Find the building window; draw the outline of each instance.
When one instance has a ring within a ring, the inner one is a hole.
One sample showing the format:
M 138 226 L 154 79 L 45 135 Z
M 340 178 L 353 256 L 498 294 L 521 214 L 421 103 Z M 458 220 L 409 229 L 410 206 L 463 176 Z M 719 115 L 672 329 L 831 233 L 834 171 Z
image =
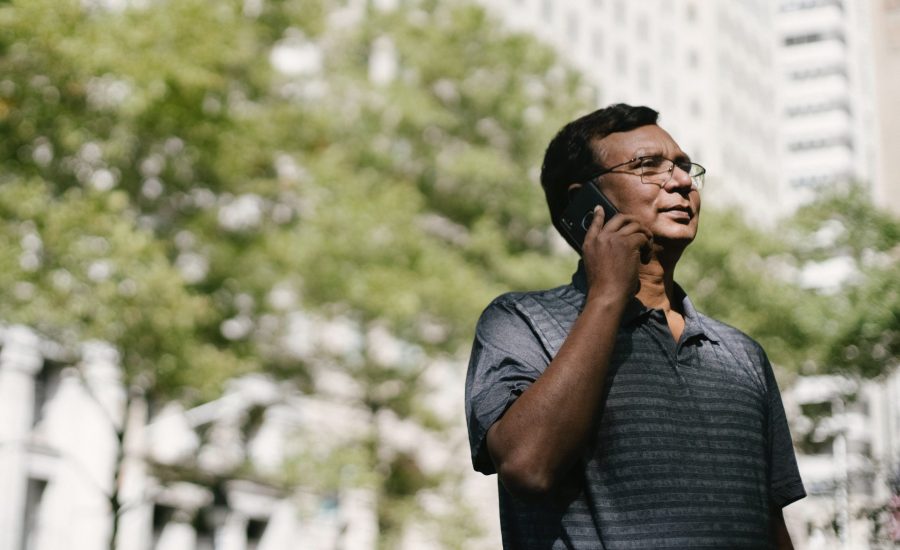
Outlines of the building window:
M 831 100 L 818 103 L 813 103 L 797 105 L 792 105 L 785 109 L 785 114 L 790 117 L 794 117 L 812 115 L 832 111 L 841 111 L 851 115 L 851 110 L 848 102 L 843 100 Z
M 649 24 L 648 19 L 644 16 L 640 16 L 636 19 L 635 26 L 635 35 L 638 40 L 645 42 L 649 39 Z
M 844 8 L 842 0 L 790 0 L 792 1 L 783 2 L 779 8 L 780 12 L 787 12 L 792 11 L 812 9 L 825 6 L 833 6 L 842 11 Z
M 155 504 L 153 509 L 152 522 L 153 529 L 152 542 L 152 546 L 154 549 L 157 545 L 167 524 L 172 520 L 175 512 L 174 508 L 159 504 Z
M 663 105 L 666 110 L 675 109 L 678 104 L 679 89 L 675 83 L 676 79 L 668 79 L 672 82 L 666 85 L 666 92 L 663 96 Z
M 596 28 L 592 34 L 592 47 L 593 53 L 596 58 L 602 58 L 604 53 L 604 44 L 603 40 L 604 36 L 602 32 Z
M 547 22 L 551 21 L 553 17 L 553 0 L 543 0 L 542 5 L 542 15 L 543 19 Z
M 267 526 L 267 521 L 262 519 L 250 519 L 247 524 L 247 550 L 257 550 Z
M 49 361 L 45 361 L 44 365 L 35 378 L 35 398 L 33 402 L 34 407 L 33 412 L 33 427 L 42 421 L 45 415 L 47 405 L 53 398 L 56 394 L 61 378 L 62 366 Z
M 45 490 L 47 485 L 47 481 L 39 479 L 29 478 L 26 491 L 26 499 L 24 513 L 23 540 L 19 547 L 25 550 L 32 550 L 37 548 L 38 530 L 41 523 L 41 506 Z
M 807 67 L 789 72 L 788 76 L 793 80 L 803 80 L 819 78 L 830 76 L 840 76 L 847 78 L 847 72 L 845 67 L 840 65 Z
M 651 72 L 648 63 L 644 62 L 639 65 L 638 70 L 638 82 L 640 89 L 644 92 L 648 92 L 651 87 Z
M 627 68 L 628 64 L 627 55 L 626 51 L 624 47 L 620 45 L 616 50 L 615 57 L 615 63 L 616 73 L 621 76 L 627 75 Z
M 193 525 L 196 533 L 195 550 L 215 550 L 215 545 L 216 521 L 216 515 L 214 511 L 211 507 L 207 507 L 198 511 L 194 518 Z
M 832 30 L 832 31 L 789 36 L 784 39 L 784 45 L 788 46 L 792 46 L 831 40 L 836 40 L 843 43 L 845 42 L 844 34 L 838 30 Z
M 818 174 L 820 175 L 804 176 L 805 177 L 792 178 L 789 182 L 792 187 L 802 189 L 804 188 L 815 189 L 823 187 L 833 183 L 838 179 L 834 174 Z M 814 486 L 808 494 L 821 494 L 821 492 Z M 823 445 L 820 442 L 820 448 L 828 448 L 830 444 L 830 440 L 826 440 Z M 819 450 L 817 447 L 809 450 L 815 452 Z
M 690 101 L 689 107 L 689 111 L 692 117 L 698 118 L 702 116 L 702 107 L 701 102 L 695 98 Z
M 573 44 L 577 44 L 579 40 L 579 24 L 578 15 L 573 12 L 568 13 L 566 29 L 569 41 Z
M 691 49 L 688 53 L 688 57 L 687 62 L 689 68 L 694 69 L 699 68 L 699 53 L 695 50 Z
M 847 136 L 835 136 L 829 137 L 795 141 L 788 144 L 788 150 L 793 152 L 800 151 L 807 151 L 835 147 L 845 147 L 852 150 L 853 146 L 852 140 Z
M 624 25 L 626 21 L 625 6 L 623 0 L 616 0 L 614 7 L 614 18 L 617 24 Z

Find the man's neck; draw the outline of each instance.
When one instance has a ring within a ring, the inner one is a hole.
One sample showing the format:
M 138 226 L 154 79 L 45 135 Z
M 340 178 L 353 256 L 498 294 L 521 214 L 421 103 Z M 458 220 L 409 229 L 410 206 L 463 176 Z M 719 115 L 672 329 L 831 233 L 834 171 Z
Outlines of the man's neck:
M 647 264 L 642 266 L 639 272 L 640 288 L 636 298 L 647 308 L 662 310 L 665 315 L 667 325 L 675 342 L 679 342 L 683 333 L 685 326 L 684 314 L 681 300 L 676 295 L 676 287 L 674 281 L 674 269 L 664 269 L 659 262 L 652 260 Z
M 636 297 L 645 307 L 667 311 L 671 310 L 671 304 L 676 302 L 674 295 L 674 280 L 671 273 L 646 269 L 642 269 L 639 274 L 640 284 L 640 288 Z
M 674 272 L 678 257 L 671 257 L 667 258 L 665 254 L 660 254 L 661 250 L 657 249 L 653 251 L 648 262 L 640 266 L 639 271 L 640 288 L 636 297 L 645 307 L 662 310 L 666 312 L 674 310 L 681 313 L 681 304 L 676 294 L 674 278 Z

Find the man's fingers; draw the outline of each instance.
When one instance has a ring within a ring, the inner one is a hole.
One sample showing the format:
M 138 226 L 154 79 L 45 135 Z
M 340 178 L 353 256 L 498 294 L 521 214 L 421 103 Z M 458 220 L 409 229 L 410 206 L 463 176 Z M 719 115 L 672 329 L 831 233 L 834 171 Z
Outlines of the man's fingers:
M 617 234 L 619 238 L 626 238 L 633 235 L 640 235 L 640 244 L 637 246 L 645 246 L 652 238 L 652 233 L 632 215 L 618 214 L 610 218 L 608 222 L 605 219 L 605 213 L 599 205 L 593 211 L 594 215 L 585 237 L 585 242 L 590 242 L 596 240 L 601 232 Z
M 605 221 L 605 212 L 601 206 L 597 204 L 593 211 L 593 218 L 586 234 L 585 240 L 595 238 L 598 232 L 604 227 Z
M 649 244 L 651 238 L 647 234 L 642 231 L 639 231 L 625 236 L 625 238 L 629 244 L 630 244 L 636 249 L 642 248 Z
M 625 217 L 620 215 L 613 218 L 607 226 L 606 229 L 610 231 L 618 233 L 623 236 L 629 235 L 635 233 L 643 233 L 648 239 L 652 239 L 652 232 L 648 229 L 636 219 L 630 216 Z

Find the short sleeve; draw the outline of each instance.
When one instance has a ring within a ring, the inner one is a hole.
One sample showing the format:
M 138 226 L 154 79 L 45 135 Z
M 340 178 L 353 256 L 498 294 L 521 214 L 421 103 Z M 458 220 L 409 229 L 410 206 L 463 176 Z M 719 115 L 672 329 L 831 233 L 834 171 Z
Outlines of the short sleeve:
M 771 365 L 763 353 L 762 361 L 765 374 L 768 397 L 768 433 L 770 478 L 770 493 L 772 502 L 781 508 L 807 496 L 800 476 L 787 420 L 778 386 Z
M 468 367 L 465 390 L 465 407 L 471 453 L 474 469 L 485 474 L 497 473 L 486 449 L 486 437 L 488 429 L 501 417 L 518 396 L 530 386 L 544 370 L 549 360 L 538 338 L 527 321 L 512 303 L 504 302 L 497 299 L 483 313 L 478 323 Z

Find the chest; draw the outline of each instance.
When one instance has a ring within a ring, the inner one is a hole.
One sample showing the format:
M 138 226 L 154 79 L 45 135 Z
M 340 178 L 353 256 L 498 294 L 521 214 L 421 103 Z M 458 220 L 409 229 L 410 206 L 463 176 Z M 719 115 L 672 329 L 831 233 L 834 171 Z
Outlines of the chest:
M 606 391 L 598 425 L 598 439 L 604 454 L 665 448 L 670 448 L 680 456 L 686 456 L 696 451 L 757 454 L 764 452 L 766 421 L 766 391 L 757 367 L 749 359 L 719 343 L 698 339 L 677 345 L 667 333 L 657 335 L 645 332 L 620 334 L 608 373 Z

